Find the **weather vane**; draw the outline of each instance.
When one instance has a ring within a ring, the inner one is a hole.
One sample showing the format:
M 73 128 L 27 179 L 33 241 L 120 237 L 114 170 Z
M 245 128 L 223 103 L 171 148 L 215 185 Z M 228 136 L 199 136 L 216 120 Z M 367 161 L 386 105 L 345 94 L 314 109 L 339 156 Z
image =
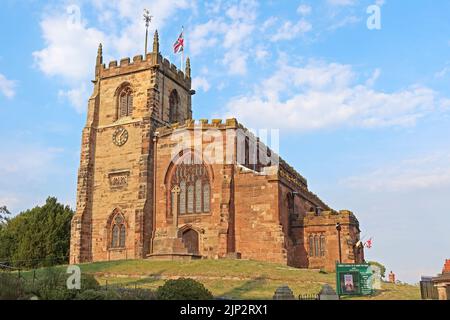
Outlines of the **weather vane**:
M 145 46 L 145 57 L 147 56 L 148 48 L 148 29 L 151 22 L 152 22 L 153 16 L 151 16 L 149 11 L 150 10 L 144 9 L 144 16 L 143 14 L 145 24 L 146 26 Z

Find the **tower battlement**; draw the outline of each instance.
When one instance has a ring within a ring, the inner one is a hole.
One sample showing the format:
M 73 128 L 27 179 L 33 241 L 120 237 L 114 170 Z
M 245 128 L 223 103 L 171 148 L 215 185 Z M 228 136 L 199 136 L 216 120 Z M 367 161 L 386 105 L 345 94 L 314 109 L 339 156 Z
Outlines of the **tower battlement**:
M 163 57 L 159 51 L 159 37 L 156 31 L 153 46 L 154 51 L 145 55 L 137 55 L 132 58 L 126 57 L 119 60 L 115 60 L 111 61 L 107 64 L 103 64 L 102 46 L 100 45 L 97 59 L 96 78 L 104 79 L 121 76 L 146 70 L 157 69 L 165 75 L 169 77 L 186 89 L 190 90 L 192 81 L 191 78 L 190 59 L 187 58 L 185 71 L 181 70 L 167 59 Z

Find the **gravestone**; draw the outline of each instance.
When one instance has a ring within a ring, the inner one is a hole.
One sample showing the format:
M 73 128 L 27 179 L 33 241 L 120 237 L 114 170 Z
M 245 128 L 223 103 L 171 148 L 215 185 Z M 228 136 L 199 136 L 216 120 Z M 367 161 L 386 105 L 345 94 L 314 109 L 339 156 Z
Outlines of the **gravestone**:
M 339 297 L 336 292 L 330 285 L 326 284 L 324 284 L 319 294 L 319 299 L 322 300 L 339 300 Z
M 278 288 L 275 292 L 274 297 L 273 295 L 273 300 L 295 300 L 295 297 L 292 290 L 286 285 L 287 286 L 282 286 Z

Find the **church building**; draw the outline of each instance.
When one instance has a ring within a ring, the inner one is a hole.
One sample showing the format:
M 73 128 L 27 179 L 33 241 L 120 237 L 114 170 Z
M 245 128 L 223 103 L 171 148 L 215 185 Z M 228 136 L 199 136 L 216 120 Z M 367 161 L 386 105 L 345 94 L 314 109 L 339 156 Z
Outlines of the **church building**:
M 191 65 L 188 57 L 184 71 L 180 70 L 160 55 L 158 34 L 156 31 L 153 42 L 153 49 L 151 53 L 104 64 L 101 44 L 98 51 L 93 93 L 89 100 L 86 126 L 83 128 L 80 166 L 78 175 L 76 216 L 72 220 L 71 235 L 70 263 L 76 263 L 133 259 L 165 259 L 178 260 L 201 259 L 248 259 L 278 263 L 295 267 L 334 270 L 336 261 L 347 263 L 360 263 L 364 261 L 364 254 L 360 239 L 359 223 L 353 212 L 333 210 L 308 188 L 307 180 L 235 119 L 193 121 Z

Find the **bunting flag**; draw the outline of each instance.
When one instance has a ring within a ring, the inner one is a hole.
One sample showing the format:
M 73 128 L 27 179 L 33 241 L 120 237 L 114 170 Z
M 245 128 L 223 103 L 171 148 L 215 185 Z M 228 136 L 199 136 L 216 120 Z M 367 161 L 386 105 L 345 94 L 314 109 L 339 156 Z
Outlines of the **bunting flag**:
M 184 30 L 183 30 L 180 35 L 176 42 L 174 44 L 174 53 L 176 54 L 184 51 Z

